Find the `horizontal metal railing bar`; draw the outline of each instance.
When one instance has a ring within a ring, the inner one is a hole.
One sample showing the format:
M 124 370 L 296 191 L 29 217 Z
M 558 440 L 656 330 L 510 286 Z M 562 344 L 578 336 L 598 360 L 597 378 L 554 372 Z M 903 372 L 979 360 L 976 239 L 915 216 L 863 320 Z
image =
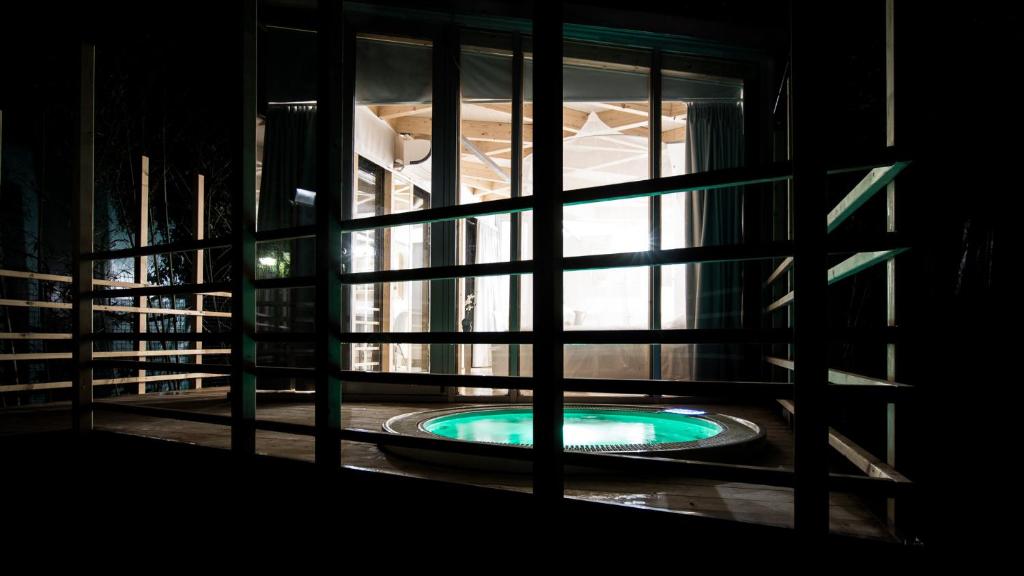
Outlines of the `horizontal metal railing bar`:
M 73 280 L 71 276 L 56 275 L 52 274 L 28 272 L 6 270 L 0 269 L 0 277 L 10 277 L 23 279 L 47 281 L 66 283 L 71 283 Z M 123 288 L 145 288 L 153 285 L 146 283 L 140 283 L 94 278 L 92 283 L 96 286 L 107 286 Z M 202 294 L 214 296 L 222 296 L 231 297 L 230 292 L 203 292 Z
M 768 364 L 784 369 L 792 371 L 795 364 L 793 360 L 783 358 L 768 356 L 764 359 Z
M 347 382 L 375 383 L 417 386 L 460 387 L 533 390 L 533 378 L 522 376 L 504 376 L 426 373 L 394 372 L 371 372 L 351 370 L 337 371 L 338 378 Z
M 791 291 L 786 294 L 780 298 L 770 304 L 766 307 L 765 311 L 770 313 L 774 311 L 785 307 L 793 303 L 795 291 Z
M 313 276 L 294 276 L 295 277 L 259 279 L 253 281 L 253 287 L 258 290 L 263 289 L 277 289 L 300 288 L 306 288 L 315 287 L 317 279 Z
M 788 240 L 755 246 L 739 245 L 702 247 L 569 257 L 563 259 L 563 267 L 565 271 L 666 265 L 705 262 L 721 262 L 755 260 L 782 257 L 792 253 L 793 245 Z M 433 267 L 391 271 L 367 272 L 341 274 L 342 281 L 351 284 L 360 284 L 378 282 L 392 282 L 497 275 L 529 274 L 533 272 L 533 261 L 516 261 L 510 262 Z
M 647 266 L 653 266 L 705 262 L 719 262 L 756 260 L 790 256 L 793 252 L 793 243 L 789 241 L 778 241 L 756 245 L 739 245 L 711 246 L 663 250 L 567 257 L 563 259 L 563 267 L 564 271 Z
M 309 225 L 307 226 L 302 226 L 261 231 L 257 231 L 254 235 L 256 243 L 262 243 L 266 242 L 312 238 L 316 236 L 316 225 Z
M 767 286 L 773 283 L 792 267 L 794 261 L 793 257 L 789 256 L 782 261 L 765 282 L 764 285 Z
M 909 482 L 909 479 L 893 467 L 834 428 L 829 428 L 829 443 L 831 447 L 841 454 L 860 471 L 871 478 L 882 478 L 899 482 Z
M 699 396 L 706 397 L 766 399 L 789 398 L 793 396 L 793 384 L 784 382 L 671 380 L 573 378 L 565 378 L 563 386 L 564 392 L 588 392 L 661 395 L 666 396 Z
M 162 333 L 156 332 L 134 333 L 113 333 L 103 332 L 84 335 L 83 339 L 89 341 L 131 341 L 135 342 L 144 341 L 189 342 L 221 342 L 230 340 L 233 336 L 229 333 L 208 332 L 198 333 Z
M 520 331 L 518 332 L 345 332 L 338 335 L 342 342 L 353 343 L 401 343 L 418 344 L 423 343 L 454 344 L 529 344 L 533 342 L 533 332 Z
M 564 204 L 569 205 L 622 199 L 627 198 L 655 196 L 697 190 L 706 190 L 764 183 L 785 180 L 792 176 L 792 162 L 784 161 L 767 166 L 747 168 L 732 168 L 618 184 L 564 191 L 562 195 Z
M 231 416 L 174 409 L 162 408 L 142 405 L 99 401 L 90 404 L 94 410 L 138 415 L 218 425 L 231 426 L 232 422 Z
M 883 387 L 900 386 L 910 388 L 911 386 L 888 381 L 883 379 L 874 378 L 851 372 L 831 369 L 829 371 L 829 382 L 833 384 L 842 385 L 879 386 Z
M 902 484 L 906 486 L 912 484 L 908 478 L 834 428 L 828 427 L 828 445 L 864 474 L 868 479 L 882 482 L 876 485 L 869 482 L 861 482 L 864 477 L 842 474 L 831 474 L 832 486 L 842 486 L 847 483 L 853 482 L 853 490 L 858 491 L 857 486 L 866 485 L 870 489 L 874 490 L 893 491 L 892 484 Z M 779 404 L 791 415 L 795 415 L 796 411 L 794 404 L 787 400 L 778 400 Z M 881 495 L 887 495 L 887 492 L 880 492 Z
M 564 343 L 569 344 L 679 344 L 702 343 L 783 343 L 792 341 L 793 330 L 788 328 L 764 328 L 762 329 L 676 329 L 654 330 L 564 330 L 562 338 Z
M 684 475 L 709 479 L 786 487 L 792 487 L 794 480 L 793 469 L 695 461 L 645 456 L 566 452 L 564 456 L 564 464 L 596 468 L 607 468 L 639 473 Z
M 73 336 L 69 333 L 50 333 L 28 332 L 15 332 L 11 333 L 0 333 L 0 340 L 71 340 Z
M 527 448 L 507 445 L 490 444 L 438 438 L 424 438 L 353 428 L 345 428 L 337 431 L 339 439 L 351 441 L 370 443 L 386 446 L 430 450 L 490 457 L 529 461 L 533 459 L 533 451 Z
M 914 483 L 908 480 L 903 481 L 886 478 L 879 478 L 849 474 L 831 473 L 829 477 L 829 491 L 854 493 L 884 497 L 897 497 L 911 495 L 915 489 Z
M 46 273 L 23 271 L 15 270 L 0 269 L 0 277 L 6 277 L 22 279 L 66 283 L 70 283 L 73 277 Z
M 101 379 L 93 379 L 94 386 L 109 385 L 122 385 L 136 383 L 140 383 L 200 379 L 227 378 L 227 375 L 200 372 L 198 373 L 186 373 L 140 376 L 131 376 Z
M 125 351 L 94 351 L 94 357 L 98 359 L 107 358 L 123 358 L 169 356 L 222 355 L 230 353 L 230 349 L 209 349 L 205 350 L 186 349 L 182 350 L 147 350 Z M 0 362 L 7 361 L 35 361 L 58 360 L 68 360 L 72 358 L 72 352 L 50 352 L 46 353 L 22 353 L 0 354 Z
M 144 357 L 177 356 L 203 356 L 226 355 L 231 353 L 231 348 L 209 348 L 207 349 L 172 349 L 150 350 L 108 351 L 94 351 L 94 358 L 121 358 Z
M 71 388 L 73 382 L 69 381 L 53 381 L 49 382 L 24 383 L 16 384 L 0 384 L 0 393 L 34 391 L 50 390 Z
M 429 209 L 341 221 L 341 230 L 346 233 L 364 230 L 415 224 L 419 224 L 506 213 L 518 212 L 533 209 L 533 196 L 528 196 L 518 197 L 484 202 Z
M 198 240 L 187 240 L 164 244 L 155 244 L 133 248 L 86 253 L 82 255 L 82 260 L 109 260 L 178 252 L 227 247 L 231 246 L 231 238 L 225 237 L 223 238 L 213 238 Z
M 223 312 L 207 310 L 179 309 L 170 309 L 150 307 L 123 306 L 111 305 L 103 305 L 95 304 L 92 309 L 97 312 L 112 312 L 153 315 L 170 315 L 185 316 L 208 317 L 229 318 L 233 315 L 229 312 Z
M 788 328 L 765 328 L 761 329 L 677 329 L 655 330 L 567 330 L 563 332 L 563 343 L 568 344 L 674 344 L 697 343 L 783 343 L 792 341 L 792 330 Z M 531 344 L 534 340 L 534 332 L 526 331 L 511 332 L 345 332 L 338 335 L 343 342 L 355 343 L 499 344 Z
M 259 331 L 250 335 L 257 343 L 280 342 L 314 342 L 318 341 L 319 337 L 315 332 L 273 332 Z
M 217 292 L 221 293 L 226 292 L 230 294 L 231 284 L 227 282 L 219 282 L 215 283 L 182 284 L 174 285 L 160 285 L 135 288 L 119 288 L 88 291 L 81 294 L 81 298 L 90 298 L 94 299 L 128 297 L 142 297 L 160 295 L 189 294 L 199 294 Z
M 122 385 L 164 381 L 201 379 L 224 378 L 226 375 L 205 373 L 187 373 L 183 374 L 136 376 L 110 378 L 93 380 L 93 386 L 101 386 Z M 0 392 L 36 391 L 71 388 L 72 381 L 59 381 L 55 382 L 46 382 L 22 384 L 0 384 Z
M 915 392 L 915 386 L 896 382 L 891 382 L 844 371 L 829 369 L 828 374 L 828 391 L 830 395 L 846 398 L 859 397 L 867 399 L 890 400 L 901 399 Z M 795 367 L 795 361 L 776 357 L 766 357 L 765 360 L 770 364 L 786 370 L 792 371 Z
M 169 309 L 153 307 L 124 306 L 116 305 L 103 305 L 97 304 L 92 307 L 95 312 L 111 312 L 141 314 L 216 317 L 231 317 L 231 313 L 208 310 L 176 309 Z M 71 309 L 73 304 L 66 302 L 38 301 L 6 299 L 0 299 L 0 306 L 54 309 Z
M 135 361 L 96 359 L 87 364 L 93 368 L 119 369 L 176 372 L 202 372 L 216 374 L 230 374 L 234 371 L 232 365 L 220 364 L 205 364 L 166 362 Z
M 343 283 L 352 284 L 363 284 L 385 282 L 399 282 L 454 278 L 528 274 L 533 272 L 533 261 L 515 261 L 509 262 L 429 267 L 400 270 L 369 272 L 349 273 L 341 274 L 340 278 Z
M 674 380 L 565 378 L 563 388 L 567 392 L 591 392 L 633 394 L 772 399 L 792 397 L 792 384 L 783 382 L 682 381 Z M 521 376 L 452 375 L 429 373 L 339 371 L 336 375 L 343 381 L 387 384 L 411 386 L 466 387 L 494 389 L 534 390 L 534 378 Z
M 37 308 L 60 309 L 71 309 L 73 304 L 64 302 L 41 301 L 27 300 L 9 299 L 0 299 L 0 306 L 22 307 Z
M 856 254 L 850 257 L 838 264 L 829 268 L 828 273 L 828 284 L 830 285 L 857 274 L 874 266 L 885 262 L 896 257 L 908 249 L 897 249 L 874 252 L 864 252 Z
M 35 361 L 58 360 L 64 360 L 73 358 L 71 352 L 45 352 L 43 353 L 0 353 L 0 362 L 11 361 Z
M 827 229 L 829 233 L 836 229 L 879 191 L 884 188 L 907 166 L 907 162 L 898 162 L 891 165 L 872 169 L 854 187 L 827 215 Z

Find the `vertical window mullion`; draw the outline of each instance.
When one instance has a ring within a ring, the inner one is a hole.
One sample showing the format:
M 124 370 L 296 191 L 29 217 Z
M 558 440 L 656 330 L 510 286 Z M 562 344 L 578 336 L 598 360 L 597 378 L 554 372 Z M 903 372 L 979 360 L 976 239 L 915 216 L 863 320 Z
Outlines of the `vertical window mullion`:
M 564 495 L 563 402 L 564 354 L 563 313 L 563 238 L 562 234 L 563 208 L 563 139 L 562 135 L 563 99 L 563 31 L 561 2 L 534 14 L 534 73 L 537 80 L 534 89 L 533 155 L 534 159 L 534 248 L 533 391 L 534 437 L 533 493 L 544 506 L 558 506 Z
M 522 34 L 515 33 L 513 40 L 513 70 L 511 168 L 511 197 L 516 198 L 522 196 L 522 164 L 523 148 L 522 141 L 524 94 L 523 85 L 524 65 Z M 521 275 L 511 275 L 509 297 L 509 331 L 514 332 L 521 330 Z M 522 259 L 521 216 L 520 212 L 513 212 L 510 216 L 511 261 L 518 261 Z M 510 344 L 509 349 L 509 358 L 508 375 L 519 376 L 521 371 L 520 360 L 520 344 Z M 517 389 L 509 392 L 513 401 L 517 401 L 520 393 Z
M 460 76 L 458 66 L 459 36 L 453 23 L 438 28 L 433 40 L 432 123 L 432 148 L 441 152 L 433 155 L 432 172 L 431 208 L 455 206 L 458 202 Z M 452 279 L 430 280 L 430 332 L 454 332 L 457 328 L 457 279 Z M 453 220 L 431 223 L 431 267 L 457 264 L 457 222 Z M 430 344 L 430 371 L 437 373 L 457 373 L 457 353 L 453 343 L 435 343 Z M 458 391 L 452 387 L 449 391 L 450 396 Z
M 333 468 L 340 465 L 340 445 L 337 433 L 341 426 L 341 383 L 337 374 L 343 365 L 341 343 L 338 334 L 348 326 L 342 320 L 344 308 L 340 278 L 342 267 L 342 243 L 341 222 L 344 204 L 349 195 L 345 185 L 345 160 L 336 151 L 353 149 L 352 143 L 346 144 L 353 136 L 351 109 L 354 105 L 354 91 L 351 86 L 354 75 L 353 42 L 348 40 L 351 31 L 344 25 L 340 5 L 324 3 L 319 8 L 321 29 L 318 36 L 317 145 L 317 186 L 321 199 L 316 215 L 317 232 L 315 305 L 316 317 L 315 368 L 315 462 L 319 465 Z
M 661 177 L 661 57 L 660 51 L 656 49 L 651 52 L 651 62 L 649 75 L 649 179 L 657 179 Z M 661 267 L 651 265 L 649 287 L 650 300 L 649 309 L 649 330 L 661 330 Z M 661 197 L 656 195 L 649 198 L 649 218 L 650 250 L 661 250 Z M 650 344 L 649 377 L 655 379 L 661 379 L 661 344 Z

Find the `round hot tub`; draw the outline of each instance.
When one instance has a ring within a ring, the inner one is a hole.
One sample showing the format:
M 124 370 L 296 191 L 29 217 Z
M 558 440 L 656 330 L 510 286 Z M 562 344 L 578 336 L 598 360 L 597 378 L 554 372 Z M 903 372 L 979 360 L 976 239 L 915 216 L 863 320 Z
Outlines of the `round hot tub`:
M 744 448 L 764 438 L 764 430 L 755 423 L 732 416 L 682 407 L 645 407 L 587 404 L 565 406 L 563 432 L 565 451 L 575 452 L 694 457 L 704 457 Z M 425 438 L 441 438 L 460 441 L 513 446 L 527 449 L 533 446 L 533 413 L 530 405 L 504 405 L 500 406 L 477 406 L 409 413 L 391 418 L 382 425 L 387 432 Z M 468 467 L 494 469 L 528 469 L 529 462 L 416 449 L 386 448 L 390 452 L 431 462 Z

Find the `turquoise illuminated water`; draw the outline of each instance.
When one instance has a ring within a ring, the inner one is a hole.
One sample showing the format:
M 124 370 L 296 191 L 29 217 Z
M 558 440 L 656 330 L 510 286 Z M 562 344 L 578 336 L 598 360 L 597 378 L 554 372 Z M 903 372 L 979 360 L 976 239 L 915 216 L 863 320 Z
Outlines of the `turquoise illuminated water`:
M 722 432 L 722 427 L 714 422 L 696 417 L 666 412 L 650 412 L 619 410 L 600 408 L 565 409 L 563 432 L 565 446 L 622 446 L 642 444 L 660 444 L 690 442 L 712 437 Z M 471 441 L 529 446 L 533 444 L 533 417 L 531 409 L 507 409 L 469 412 L 443 416 L 426 421 L 422 426 L 427 432 L 448 438 Z

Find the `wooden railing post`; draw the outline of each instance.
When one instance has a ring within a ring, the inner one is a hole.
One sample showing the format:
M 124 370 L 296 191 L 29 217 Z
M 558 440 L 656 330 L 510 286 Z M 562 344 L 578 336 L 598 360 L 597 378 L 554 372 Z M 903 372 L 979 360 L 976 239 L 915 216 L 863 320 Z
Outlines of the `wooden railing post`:
M 136 234 L 136 245 L 141 248 L 149 245 L 149 194 L 150 160 L 148 156 L 141 156 L 139 211 Z M 135 282 L 141 286 L 149 285 L 148 262 L 148 255 L 135 257 Z M 148 314 L 140 312 L 137 318 L 137 329 L 140 334 L 148 333 Z M 146 394 L 146 370 L 139 369 L 138 374 L 137 394 Z M 149 301 L 148 296 L 138 296 L 136 305 L 141 309 L 147 309 Z M 137 347 L 138 352 L 146 352 L 148 344 L 146 340 L 139 340 Z M 138 359 L 143 360 L 143 354 Z
M 196 185 L 196 223 L 195 236 L 197 240 L 205 240 L 205 176 L 198 173 Z M 200 293 L 195 295 L 195 308 L 200 314 L 195 317 L 195 334 L 202 334 L 204 329 L 203 325 L 204 295 Z M 205 252 L 202 248 L 195 252 L 195 283 L 200 284 L 204 283 L 204 260 Z M 203 378 L 195 378 L 195 389 L 201 389 L 203 384 Z M 198 364 L 203 364 L 203 355 L 197 353 L 194 362 Z M 203 343 L 198 339 L 195 343 L 195 350 L 203 350 Z

